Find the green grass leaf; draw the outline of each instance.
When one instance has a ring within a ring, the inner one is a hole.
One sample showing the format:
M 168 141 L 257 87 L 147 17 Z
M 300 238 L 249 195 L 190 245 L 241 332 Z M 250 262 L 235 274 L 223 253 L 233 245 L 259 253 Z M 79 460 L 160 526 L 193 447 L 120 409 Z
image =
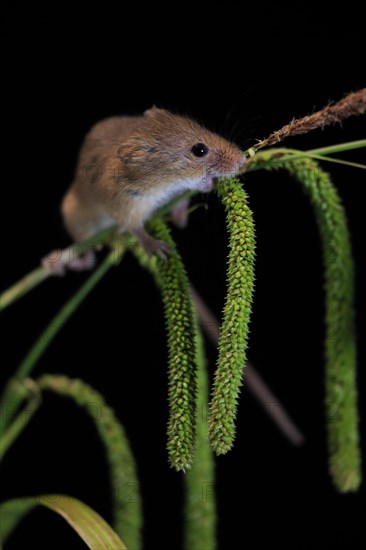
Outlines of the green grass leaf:
M 35 381 L 41 392 L 50 391 L 62 397 L 71 399 L 88 414 L 94 423 L 105 449 L 109 470 L 111 489 L 113 496 L 113 526 L 117 533 L 122 535 L 128 547 L 134 550 L 142 549 L 142 501 L 134 457 L 132 453 L 128 439 L 123 427 L 115 415 L 114 411 L 106 404 L 102 395 L 80 379 L 71 379 L 65 376 L 57 375 L 44 375 Z
M 41 505 L 55 512 L 65 519 L 90 549 L 95 550 L 109 549 L 110 550 L 127 550 L 126 547 L 118 536 L 100 515 L 91 508 L 82 502 L 72 497 L 63 495 L 53 495 L 52 494 L 32 497 L 26 497 L 14 499 L 5 502 L 0 505 L 0 539 L 3 544 L 7 538 L 22 518 L 36 506 Z M 37 541 L 32 541 L 35 547 L 37 547 Z M 50 541 L 50 547 L 52 547 L 52 541 Z

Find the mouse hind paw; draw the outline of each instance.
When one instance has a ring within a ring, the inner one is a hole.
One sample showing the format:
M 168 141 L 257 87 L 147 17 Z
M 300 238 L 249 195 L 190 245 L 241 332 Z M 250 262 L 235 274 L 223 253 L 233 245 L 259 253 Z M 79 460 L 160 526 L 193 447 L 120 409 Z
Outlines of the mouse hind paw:
M 143 229 L 138 229 L 140 230 L 134 231 L 135 236 L 136 236 L 146 252 L 150 256 L 154 253 L 158 255 L 161 259 L 166 260 L 168 255 L 172 252 L 169 246 L 165 241 L 156 239 L 153 237 Z
M 50 275 L 59 276 L 64 276 L 67 270 L 81 272 L 81 271 L 90 270 L 94 268 L 96 261 L 95 252 L 89 249 L 84 253 L 78 256 L 65 258 L 62 250 L 55 250 L 50 253 L 41 260 L 41 264 Z

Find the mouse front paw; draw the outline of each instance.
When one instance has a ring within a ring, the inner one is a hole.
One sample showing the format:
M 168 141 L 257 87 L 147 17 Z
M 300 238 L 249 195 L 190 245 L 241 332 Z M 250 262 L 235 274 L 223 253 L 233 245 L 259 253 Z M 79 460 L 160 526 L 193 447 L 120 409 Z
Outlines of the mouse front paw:
M 171 214 L 173 221 L 177 227 L 181 228 L 185 228 L 187 224 L 188 216 L 188 208 L 190 200 L 189 198 L 186 198 L 177 203 L 171 210 Z

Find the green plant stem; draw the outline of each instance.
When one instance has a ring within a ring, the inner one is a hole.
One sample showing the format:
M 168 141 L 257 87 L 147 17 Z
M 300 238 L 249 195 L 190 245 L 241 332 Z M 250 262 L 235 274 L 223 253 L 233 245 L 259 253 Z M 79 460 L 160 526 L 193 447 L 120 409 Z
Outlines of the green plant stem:
M 249 324 L 254 285 L 254 261 L 255 235 L 252 214 L 247 201 L 247 195 L 243 189 L 240 181 L 234 178 L 224 178 L 219 180 L 217 191 L 226 211 L 229 236 L 229 252 L 227 274 L 228 286 L 219 344 L 219 352 L 210 405 L 209 426 L 209 433 L 211 445 L 217 454 L 224 454 L 232 447 L 235 435 L 235 421 L 240 388 L 242 384 L 243 367 L 246 363 L 246 349 L 248 340 Z
M 304 155 L 304 158 L 310 158 L 316 160 L 325 161 L 329 163 L 338 164 L 354 168 L 363 169 L 361 170 L 366 170 L 366 165 L 365 165 L 358 163 L 341 159 L 334 158 L 323 155 L 317 154 L 313 154 L 309 152 L 307 155 Z M 302 157 L 297 157 L 300 158 Z
M 168 399 L 169 403 L 168 438 L 167 446 L 170 465 L 177 470 L 185 470 L 191 466 L 193 459 L 196 440 L 197 384 L 196 375 L 197 371 L 196 360 L 196 338 L 193 308 L 190 298 L 188 282 L 183 264 L 169 230 L 164 221 L 156 219 L 149 225 L 156 237 L 167 243 L 170 248 L 170 252 L 166 260 L 158 258 L 156 265 L 161 283 L 161 289 L 168 334 L 169 364 L 168 368 L 169 384 Z
M 79 406 L 83 408 L 93 421 L 104 446 L 108 463 L 113 500 L 113 509 L 114 515 L 113 526 L 118 535 L 123 539 L 129 549 L 140 550 L 142 546 L 141 530 L 142 526 L 142 502 L 134 458 L 130 448 L 129 442 L 123 427 L 115 415 L 113 410 L 106 404 L 101 394 L 81 380 L 58 375 L 44 375 L 35 381 L 41 391 L 51 391 L 62 397 L 70 398 Z
M 307 159 L 282 165 L 303 185 L 313 207 L 321 237 L 325 272 L 326 308 L 326 340 L 325 344 L 326 360 L 326 409 L 330 471 L 334 484 L 340 492 L 356 491 L 361 483 L 361 462 L 358 426 L 356 372 L 356 341 L 354 311 L 354 268 L 349 234 L 345 212 L 337 192 L 328 174 L 322 170 L 316 162 Z
M 320 148 L 313 149 L 308 151 L 308 152 L 317 154 L 321 155 L 325 155 L 337 153 L 355 149 L 360 148 L 366 148 L 366 139 L 362 139 L 364 140 L 359 140 L 337 144 Z
M 198 381 L 197 385 L 198 393 L 198 413 L 197 436 L 195 458 L 191 468 L 185 476 L 185 527 L 184 531 L 185 537 L 185 550 L 216 550 L 216 508 L 214 479 L 215 481 L 215 469 L 213 453 L 209 443 L 208 432 L 208 389 L 209 385 L 203 339 L 196 318 L 197 354 Z
M 4 291 L 0 295 L 0 312 L 19 299 L 46 279 L 52 275 L 42 267 L 38 267 L 26 275 L 16 283 Z M 75 257 L 85 252 L 91 248 L 95 248 L 99 245 L 109 243 L 119 226 L 113 225 L 102 230 L 95 235 L 79 243 L 74 243 L 70 246 L 64 249 L 61 253 L 60 259 L 68 260 L 71 257 Z
M 127 550 L 127 548 L 118 536 L 99 514 L 82 502 L 73 497 L 67 495 L 53 494 L 29 496 L 9 500 L 0 504 L 0 544 L 6 541 L 20 521 L 34 508 L 41 505 L 60 515 L 71 527 L 91 550 Z M 57 533 L 50 533 L 50 548 L 58 547 L 58 540 Z M 45 531 L 49 536 L 49 528 L 41 525 L 40 530 L 41 536 Z M 38 542 L 40 539 L 36 533 L 36 539 L 33 544 L 34 548 L 39 548 Z M 31 546 L 28 542 L 27 547 Z
M 34 270 L 26 275 L 6 290 L 0 294 L 0 311 L 4 310 L 7 307 L 18 299 L 19 299 L 32 289 L 45 280 L 49 275 L 43 267 L 39 267 Z
M 304 151 L 300 151 L 295 149 L 281 148 L 272 148 L 259 152 L 246 163 L 243 168 L 243 172 L 255 171 L 261 169 L 266 168 L 265 163 L 269 163 L 270 167 L 279 166 L 285 162 L 298 160 L 306 158 L 314 158 L 320 160 L 342 164 L 353 167 L 365 169 L 365 165 L 340 159 L 328 158 L 327 155 L 366 147 L 366 140 L 359 140 L 357 141 Z
M 120 260 L 124 252 L 124 248 L 121 244 L 117 249 L 113 250 L 90 276 L 73 297 L 62 307 L 36 341 L 19 366 L 13 378 L 17 381 L 22 381 L 25 377 L 29 376 L 35 365 L 62 327 L 75 311 L 95 286 L 101 280 L 108 270 Z M 0 418 L 0 434 L 3 434 L 7 425 L 17 410 L 21 401 L 18 393 L 14 391 L 14 387 L 11 380 L 5 389 L 0 405 L 1 410 L 6 410 L 7 414 L 2 414 Z
M 310 154 L 325 155 L 337 153 L 366 147 L 366 139 L 361 140 L 356 140 L 351 142 L 347 142 L 339 144 L 335 144 L 330 146 L 303 151 L 292 149 L 291 150 L 302 155 Z M 258 152 L 253 156 L 250 153 L 250 148 L 244 153 L 251 156 L 254 162 L 264 160 L 269 160 L 269 157 L 275 156 L 280 151 L 286 153 L 291 149 L 283 148 L 277 148 L 271 147 L 271 148 Z
M 280 161 L 285 162 L 290 160 L 292 161 L 301 159 L 306 158 L 310 158 L 315 160 L 319 160 L 333 163 L 340 164 L 351 167 L 362 169 L 366 169 L 365 165 L 358 163 L 326 156 L 326 153 L 321 154 L 316 152 L 316 150 L 310 150 L 302 152 L 297 150 L 290 149 L 286 149 L 282 159 L 272 159 L 276 162 Z M 291 153 L 291 154 L 286 156 L 286 153 Z
M 0 441 L 0 463 L 8 450 L 28 424 L 31 419 L 40 406 L 41 401 L 39 392 L 31 391 L 29 396 L 26 395 L 24 390 L 19 383 L 15 382 L 19 387 L 16 391 L 21 392 L 20 403 L 26 398 L 29 398 L 25 406 L 12 421 L 5 434 L 1 434 Z M 2 414 L 6 414 L 6 411 L 1 411 Z

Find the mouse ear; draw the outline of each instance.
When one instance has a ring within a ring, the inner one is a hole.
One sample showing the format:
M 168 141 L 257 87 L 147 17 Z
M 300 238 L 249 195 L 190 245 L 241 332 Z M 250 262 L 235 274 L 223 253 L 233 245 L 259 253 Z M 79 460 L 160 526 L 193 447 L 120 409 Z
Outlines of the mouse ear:
M 144 112 L 144 116 L 146 116 L 150 118 L 153 118 L 160 114 L 166 113 L 168 112 L 164 109 L 157 108 L 155 105 L 153 107 L 149 109 Z

